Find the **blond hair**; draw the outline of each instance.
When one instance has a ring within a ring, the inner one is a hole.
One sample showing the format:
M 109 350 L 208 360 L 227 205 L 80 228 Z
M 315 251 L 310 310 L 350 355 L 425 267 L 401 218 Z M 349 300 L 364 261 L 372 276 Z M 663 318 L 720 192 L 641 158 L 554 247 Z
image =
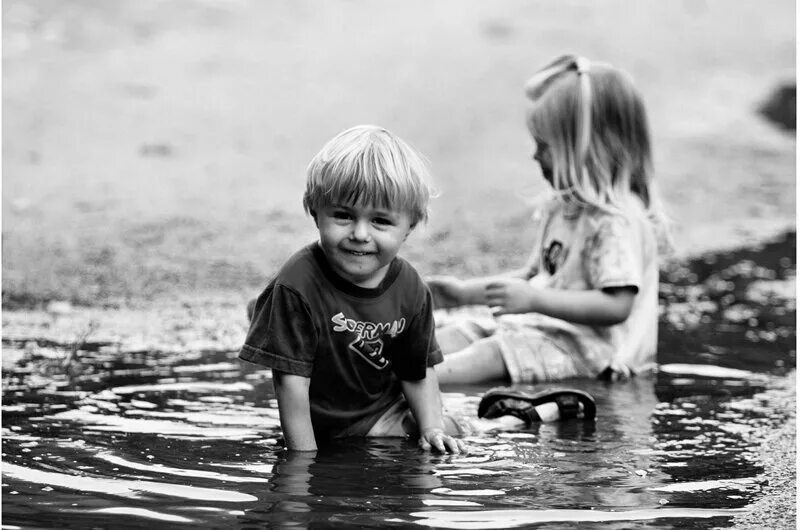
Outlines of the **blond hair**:
M 412 226 L 428 219 L 428 204 L 433 192 L 429 184 L 430 176 L 427 164 L 421 155 L 404 141 L 384 128 L 368 125 L 360 125 L 343 131 L 325 144 L 308 165 L 306 189 L 303 198 L 303 205 L 306 212 L 313 216 L 322 207 L 334 204 L 348 205 L 353 204 L 371 205 L 406 212 L 411 216 Z
M 590 63 L 587 59 L 574 55 L 564 55 L 556 59 L 536 73 L 525 85 L 525 93 L 533 104 L 528 112 L 527 125 L 532 133 L 550 146 L 553 166 L 553 187 L 563 199 L 609 211 L 628 211 L 627 204 L 632 194 L 640 198 L 652 220 L 665 225 L 665 220 L 654 186 L 650 135 L 646 110 L 642 97 L 627 74 L 605 63 Z

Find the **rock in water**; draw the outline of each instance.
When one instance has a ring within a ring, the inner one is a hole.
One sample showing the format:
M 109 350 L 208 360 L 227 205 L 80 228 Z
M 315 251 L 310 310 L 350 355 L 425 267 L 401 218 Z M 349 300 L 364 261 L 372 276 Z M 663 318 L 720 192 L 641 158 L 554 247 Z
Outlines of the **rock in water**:
M 796 130 L 796 82 L 786 82 L 776 88 L 770 96 L 760 108 L 759 111 L 763 116 L 775 124 L 787 130 Z

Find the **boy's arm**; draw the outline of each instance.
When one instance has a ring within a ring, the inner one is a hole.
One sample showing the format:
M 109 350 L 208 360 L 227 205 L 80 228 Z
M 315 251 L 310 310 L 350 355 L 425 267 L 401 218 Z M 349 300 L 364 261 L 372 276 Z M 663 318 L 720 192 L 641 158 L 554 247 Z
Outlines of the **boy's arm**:
M 420 431 L 420 446 L 427 451 L 433 446 L 441 452 L 449 451 L 455 453 L 466 452 L 463 442 L 445 433 L 442 412 L 441 396 L 435 371 L 433 367 L 427 367 L 425 378 L 417 381 L 401 381 L 404 394 Z
M 533 287 L 523 280 L 498 279 L 487 286 L 486 293 L 487 304 L 495 308 L 494 315 L 534 312 L 572 322 L 593 325 L 613 325 L 625 321 L 630 314 L 637 291 L 634 287 L 620 287 L 611 289 L 577 290 L 569 290 Z
M 281 372 L 273 370 L 273 379 L 278 405 L 280 421 L 287 449 L 301 451 L 316 451 L 317 447 L 311 421 L 309 396 L 310 378 Z

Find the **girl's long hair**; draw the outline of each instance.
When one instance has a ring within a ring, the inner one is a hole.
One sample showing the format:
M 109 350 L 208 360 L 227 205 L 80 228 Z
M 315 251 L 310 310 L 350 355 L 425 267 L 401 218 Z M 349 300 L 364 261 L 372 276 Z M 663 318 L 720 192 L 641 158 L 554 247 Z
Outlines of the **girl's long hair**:
M 607 64 L 590 62 L 586 59 L 575 55 L 565 55 L 556 59 L 538 72 L 526 83 L 525 91 L 532 104 L 528 116 L 528 126 L 531 132 L 551 146 L 553 186 L 562 199 L 611 212 L 627 212 L 632 193 L 642 201 L 650 219 L 662 229 L 668 224 L 655 189 L 649 126 L 643 99 L 627 74 Z

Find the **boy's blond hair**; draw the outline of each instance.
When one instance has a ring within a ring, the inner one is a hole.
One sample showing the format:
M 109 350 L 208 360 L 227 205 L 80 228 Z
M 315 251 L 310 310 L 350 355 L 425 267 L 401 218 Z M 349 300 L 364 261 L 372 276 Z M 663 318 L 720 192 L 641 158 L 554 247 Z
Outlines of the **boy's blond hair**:
M 360 125 L 343 131 L 326 143 L 311 161 L 307 169 L 307 181 L 303 201 L 304 210 L 312 216 L 322 207 L 334 204 L 349 205 L 368 205 L 406 212 L 410 215 L 412 226 L 428 219 L 428 204 L 433 192 L 429 184 L 430 174 L 426 163 L 421 155 L 405 142 L 384 128 L 368 125 Z

